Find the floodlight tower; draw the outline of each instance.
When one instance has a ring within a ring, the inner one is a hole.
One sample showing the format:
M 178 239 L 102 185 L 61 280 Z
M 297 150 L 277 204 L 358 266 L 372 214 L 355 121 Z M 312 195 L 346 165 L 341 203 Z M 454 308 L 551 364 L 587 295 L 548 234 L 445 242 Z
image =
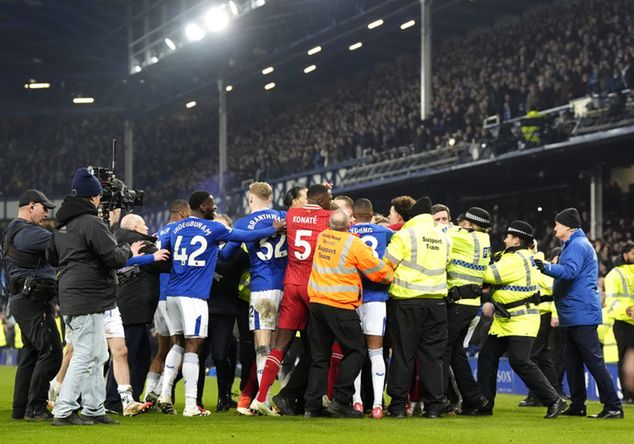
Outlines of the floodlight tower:
M 421 116 L 421 120 L 425 120 L 431 113 L 432 94 L 431 75 L 431 40 L 432 36 L 431 27 L 431 5 L 434 0 L 420 0 L 421 8 L 421 57 L 420 76 L 421 100 L 420 104 Z

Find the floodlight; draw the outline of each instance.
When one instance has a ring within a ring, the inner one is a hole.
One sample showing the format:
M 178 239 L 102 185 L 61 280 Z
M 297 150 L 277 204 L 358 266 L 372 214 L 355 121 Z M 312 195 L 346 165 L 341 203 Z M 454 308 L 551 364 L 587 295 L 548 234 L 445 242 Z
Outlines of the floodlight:
M 216 7 L 210 9 L 205 15 L 205 24 L 208 30 L 212 32 L 220 32 L 226 29 L 229 24 L 230 19 L 228 14 L 223 7 Z
M 158 62 L 159 60 L 157 56 L 152 56 L 150 59 L 150 63 L 154 64 Z
M 353 51 L 362 47 L 363 45 L 363 43 L 361 42 L 357 42 L 357 43 L 350 45 L 349 48 L 350 51 Z
M 378 27 L 382 25 L 383 25 L 384 21 L 382 19 L 378 19 L 380 20 L 377 20 L 367 25 L 368 29 L 373 29 Z
M 236 16 L 238 15 L 238 8 L 235 2 L 233 1 L 229 1 L 228 4 L 230 10 L 233 15 Z
M 227 85 L 225 88 L 226 92 L 231 92 L 233 90 L 233 86 L 231 85 Z
M 197 104 L 197 102 L 195 101 L 191 101 L 185 104 L 186 108 L 190 109 L 191 108 L 195 107 Z
M 269 74 L 273 72 L 274 72 L 274 67 L 270 66 L 262 70 L 262 74 L 265 75 Z
M 194 23 L 186 24 L 185 30 L 185 34 L 188 40 L 193 42 L 202 40 L 206 36 L 205 32 L 199 25 Z
M 132 69 L 133 73 L 138 73 L 142 71 L 142 69 L 141 65 L 137 64 L 135 65 L 134 65 Z
M 94 103 L 95 99 L 91 97 L 77 97 L 73 99 L 73 103 L 78 104 L 90 104 Z
M 317 46 L 313 48 L 312 48 L 309 50 L 307 52 L 308 55 L 313 55 L 320 52 L 322 49 L 322 47 L 321 46 Z
M 415 20 L 410 20 L 400 25 L 400 29 L 403 30 L 407 29 L 415 25 Z
M 317 69 L 316 65 L 312 64 L 314 65 L 307 66 L 309 67 L 304 68 L 304 73 L 307 74 Z
M 255 0 L 254 3 L 255 8 L 263 6 L 267 3 L 266 2 L 265 0 Z
M 50 83 L 46 82 L 32 82 L 24 84 L 24 88 L 27 89 L 45 89 L 50 88 Z
M 169 38 L 165 38 L 164 41 L 165 43 L 168 47 L 172 51 L 176 49 L 176 44 Z
M 274 88 L 275 88 L 276 84 L 274 82 L 270 82 L 272 83 L 269 83 L 264 86 L 265 90 L 270 90 Z

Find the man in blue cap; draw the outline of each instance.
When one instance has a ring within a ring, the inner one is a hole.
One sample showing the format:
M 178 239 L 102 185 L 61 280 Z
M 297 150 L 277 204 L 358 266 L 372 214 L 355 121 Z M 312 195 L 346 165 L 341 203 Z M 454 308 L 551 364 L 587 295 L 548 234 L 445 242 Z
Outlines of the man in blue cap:
M 106 415 L 104 404 L 106 393 L 102 370 L 108 356 L 104 325 L 104 312 L 115 307 L 116 274 L 115 270 L 123 267 L 132 255 L 138 255 L 143 242 L 118 246 L 108 227 L 98 216 L 98 208 L 101 198 L 102 188 L 98 179 L 86 168 L 79 168 L 75 174 L 70 195 L 65 198 L 57 214 L 58 223 L 46 255 L 51 265 L 58 267 L 59 283 L 59 303 L 66 327 L 68 341 L 73 344 L 74 352 L 55 406 L 53 425 L 88 425 L 96 423 L 113 424 L 118 423 Z M 77 402 L 81 395 L 82 406 Z M 81 414 L 75 413 L 82 407 Z

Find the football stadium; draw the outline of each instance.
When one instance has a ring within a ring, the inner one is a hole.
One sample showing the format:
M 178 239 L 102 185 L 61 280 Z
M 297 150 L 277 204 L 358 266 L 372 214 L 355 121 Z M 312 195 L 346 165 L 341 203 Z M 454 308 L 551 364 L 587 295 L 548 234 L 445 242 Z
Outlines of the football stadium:
M 0 3 L 1 90 L 0 115 L 0 442 L 389 442 L 417 439 L 451 443 L 633 442 L 634 436 L 634 60 L 634 0 L 5 0 Z

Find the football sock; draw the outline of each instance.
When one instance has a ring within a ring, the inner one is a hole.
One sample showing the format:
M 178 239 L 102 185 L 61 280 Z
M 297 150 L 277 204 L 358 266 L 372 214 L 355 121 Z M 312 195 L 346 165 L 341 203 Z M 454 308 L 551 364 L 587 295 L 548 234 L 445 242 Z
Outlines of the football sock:
M 152 393 L 157 394 L 155 395 L 160 395 L 162 390 L 163 383 L 164 377 L 164 373 L 161 373 L 160 377 L 152 391 Z
M 362 403 L 361 390 L 361 372 L 359 372 L 359 373 L 355 379 L 354 384 L 354 389 L 355 389 L 352 400 L 353 404 L 353 405 L 357 403 Z
M 261 380 L 257 397 L 258 402 L 266 402 L 267 400 L 269 390 L 278 374 L 283 358 L 283 352 L 278 349 L 273 349 L 266 360 Z
M 145 391 L 146 397 L 149 393 L 153 392 L 159 381 L 161 375 L 157 373 L 152 372 L 148 372 L 146 379 L 145 386 Z
M 373 407 L 382 406 L 382 402 L 386 370 L 385 361 L 383 355 L 383 348 L 376 349 L 369 349 L 369 355 L 371 363 L 372 375 L 372 380 L 374 399 Z
M 183 357 L 184 351 L 183 347 L 177 345 L 173 345 L 168 353 L 166 357 L 161 395 L 161 398 L 165 400 L 171 400 L 171 395 L 174 381 L 178 374 L 179 368 Z
M 134 401 L 132 394 L 132 389 L 131 385 L 127 385 L 119 384 L 117 388 L 117 390 L 120 396 L 123 407 L 124 408 L 129 404 Z
M 256 393 L 258 388 L 258 384 L 256 370 L 256 366 L 252 364 L 251 367 L 251 371 L 249 372 L 249 376 L 243 389 L 241 392 L 242 395 L 248 396 L 252 398 Z
M 185 353 L 184 356 L 182 369 L 182 373 L 185 385 L 185 407 L 191 409 L 196 408 L 197 387 L 199 372 L 199 356 L 195 353 Z
M 328 375 L 328 397 L 331 401 L 334 396 L 334 386 L 338 380 L 339 370 L 339 365 L 343 357 L 343 353 L 339 344 L 335 342 L 332 347 L 329 370 Z
M 258 383 L 260 383 L 263 374 L 267 359 L 271 351 L 271 346 L 256 346 L 255 349 L 256 355 L 256 359 L 257 373 Z

